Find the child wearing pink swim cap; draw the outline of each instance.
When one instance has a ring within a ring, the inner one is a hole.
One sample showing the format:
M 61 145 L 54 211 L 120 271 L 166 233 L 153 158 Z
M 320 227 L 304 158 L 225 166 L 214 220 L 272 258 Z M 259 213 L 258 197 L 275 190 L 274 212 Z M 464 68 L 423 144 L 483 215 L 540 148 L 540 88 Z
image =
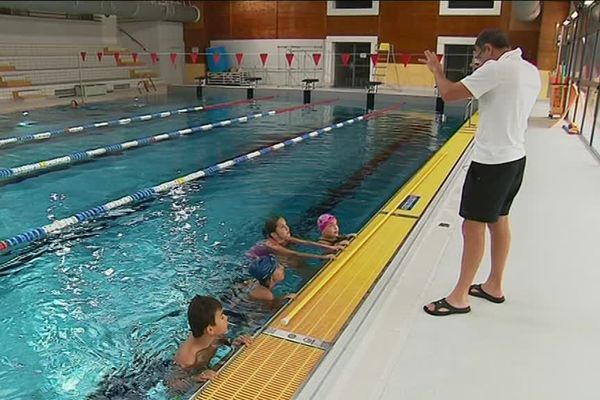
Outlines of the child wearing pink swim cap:
M 321 236 L 318 242 L 324 244 L 332 246 L 341 246 L 345 247 L 349 244 L 350 240 L 354 238 L 355 235 L 340 235 L 339 227 L 335 216 L 331 214 L 323 214 L 318 218 L 317 223 Z

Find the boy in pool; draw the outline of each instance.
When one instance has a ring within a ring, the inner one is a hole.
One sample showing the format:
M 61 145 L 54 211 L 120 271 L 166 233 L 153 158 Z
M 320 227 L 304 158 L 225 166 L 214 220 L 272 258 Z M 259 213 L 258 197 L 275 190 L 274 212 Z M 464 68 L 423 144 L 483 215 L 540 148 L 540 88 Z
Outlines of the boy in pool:
M 296 238 L 291 235 L 290 230 L 285 219 L 281 216 L 276 216 L 267 220 L 263 229 L 263 233 L 266 239 L 252 247 L 246 254 L 249 258 L 259 258 L 267 255 L 272 254 L 285 261 L 285 264 L 298 265 L 300 260 L 308 258 L 331 260 L 336 257 L 332 254 L 316 254 L 300 252 L 287 248 L 289 244 L 302 245 L 307 245 L 320 248 L 329 252 L 334 253 L 342 249 L 344 246 L 333 246 L 316 242 Z
M 278 306 L 283 300 L 295 298 L 295 293 L 291 293 L 286 295 L 281 298 L 275 298 L 272 291 L 274 287 L 285 278 L 285 269 L 283 265 L 278 262 L 276 258 L 271 255 L 267 255 L 256 259 L 252 261 L 249 267 L 249 272 L 256 281 L 250 283 L 248 295 L 249 300 L 271 302 Z
M 179 372 L 169 380 L 169 386 L 178 391 L 188 390 L 190 385 L 189 378 L 196 382 L 202 382 L 213 379 L 218 374 L 211 369 L 221 360 L 215 360 L 214 357 L 220 347 L 224 345 L 235 348 L 251 344 L 252 338 L 245 336 L 241 336 L 230 343 L 225 337 L 228 330 L 228 320 L 219 301 L 212 297 L 195 295 L 188 308 L 188 320 L 191 332 L 188 337 L 180 346 L 175 355 L 174 362 Z
M 318 218 L 317 223 L 321 236 L 318 242 L 324 244 L 332 246 L 342 246 L 345 248 L 349 243 L 355 236 L 354 234 L 344 235 L 340 235 L 339 227 L 337 221 L 336 217 L 330 214 L 323 214 Z

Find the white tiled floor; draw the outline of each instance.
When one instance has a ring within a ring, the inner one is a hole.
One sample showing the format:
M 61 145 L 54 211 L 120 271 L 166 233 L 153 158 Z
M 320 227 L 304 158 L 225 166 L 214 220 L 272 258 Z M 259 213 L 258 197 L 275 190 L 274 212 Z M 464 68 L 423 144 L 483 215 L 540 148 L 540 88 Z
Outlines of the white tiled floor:
M 456 214 L 464 170 L 457 176 L 395 275 L 355 332 L 346 332 L 301 393 L 298 398 L 333 399 L 444 399 L 516 399 L 533 400 L 600 399 L 597 382 L 600 377 L 600 163 L 592 156 L 578 137 L 568 135 L 561 129 L 545 129 L 550 124 L 544 116 L 548 104 L 538 103 L 528 131 L 528 162 L 524 184 L 512 210 L 513 246 L 509 260 L 505 285 L 506 303 L 499 305 L 473 298 L 471 314 L 437 318 L 422 312 L 422 305 L 446 295 L 456 281 L 462 247 L 459 218 Z M 478 281 L 484 278 L 489 268 L 489 252 L 478 276 Z M 438 227 L 441 221 L 451 223 L 450 228 Z

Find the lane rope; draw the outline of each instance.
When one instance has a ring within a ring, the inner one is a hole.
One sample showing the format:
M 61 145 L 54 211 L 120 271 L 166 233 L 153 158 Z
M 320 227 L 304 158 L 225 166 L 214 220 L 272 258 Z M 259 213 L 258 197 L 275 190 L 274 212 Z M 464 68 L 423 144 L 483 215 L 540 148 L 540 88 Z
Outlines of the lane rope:
M 85 124 L 78 126 L 63 128 L 58 128 L 43 132 L 22 136 L 17 136 L 0 138 L 0 148 L 5 146 L 22 144 L 33 141 L 45 140 L 60 136 L 67 134 L 78 133 L 92 129 L 126 125 L 135 122 L 143 122 L 158 118 L 160 119 L 187 113 L 211 110 L 236 106 L 250 103 L 254 101 L 261 101 L 273 99 L 274 95 L 267 97 L 263 97 L 252 100 L 241 100 L 216 104 L 205 106 L 196 106 L 172 110 L 160 111 L 155 113 L 131 116 L 113 120 Z
M 220 121 L 159 134 L 155 135 L 138 138 L 124 142 L 112 144 L 97 148 L 82 151 L 78 151 L 51 159 L 9 168 L 0 168 L 0 179 L 12 178 L 52 168 L 91 160 L 100 157 L 155 144 L 165 141 L 179 138 L 199 132 L 203 132 L 211 130 L 218 127 L 223 127 L 237 123 L 241 123 L 267 116 L 272 116 L 307 108 L 318 105 L 330 104 L 338 100 L 323 100 L 323 101 L 262 112 Z
M 246 154 L 218 163 L 208 167 L 149 188 L 142 189 L 134 193 L 78 213 L 69 217 L 55 221 L 50 224 L 32 229 L 4 240 L 0 241 L 0 252 L 28 243 L 40 240 L 52 234 L 58 233 L 65 228 L 76 225 L 102 215 L 110 211 L 132 203 L 146 201 L 162 193 L 168 192 L 175 187 L 184 185 L 188 183 L 217 173 L 231 167 L 255 158 L 318 136 L 357 122 L 374 119 L 402 105 L 398 104 L 390 107 L 351 118 L 344 121 L 311 131 L 281 142 L 255 150 Z

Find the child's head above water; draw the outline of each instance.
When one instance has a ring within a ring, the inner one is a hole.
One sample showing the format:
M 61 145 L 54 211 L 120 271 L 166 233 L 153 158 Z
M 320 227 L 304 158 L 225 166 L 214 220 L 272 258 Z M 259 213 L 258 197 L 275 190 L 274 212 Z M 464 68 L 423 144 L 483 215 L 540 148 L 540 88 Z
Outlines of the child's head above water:
M 249 266 L 249 273 L 262 285 L 267 287 L 271 284 L 274 284 L 283 280 L 285 276 L 284 267 L 278 262 L 276 258 L 270 255 L 269 255 L 255 259 Z
M 290 230 L 285 219 L 281 216 L 275 216 L 268 219 L 265 223 L 263 230 L 263 234 L 268 240 L 269 238 L 277 240 L 277 239 L 284 240 L 289 239 L 291 235 Z
M 323 237 L 329 237 L 336 238 L 339 234 L 339 229 L 336 217 L 330 214 L 323 214 L 317 219 L 317 224 L 320 232 Z
M 193 337 L 198 338 L 206 334 L 213 336 L 219 336 L 227 333 L 228 325 L 227 316 L 223 312 L 222 304 L 219 301 L 212 297 L 196 295 L 192 300 L 188 308 L 188 321 Z

